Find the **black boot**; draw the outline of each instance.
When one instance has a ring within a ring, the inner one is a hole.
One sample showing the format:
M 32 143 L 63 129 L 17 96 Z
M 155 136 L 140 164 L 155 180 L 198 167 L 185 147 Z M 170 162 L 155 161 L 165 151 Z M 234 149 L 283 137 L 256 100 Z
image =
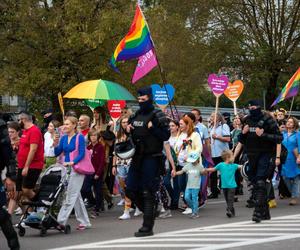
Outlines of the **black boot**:
M 253 215 L 252 220 L 258 223 L 265 218 L 267 218 L 267 210 L 266 208 L 268 207 L 267 200 L 267 194 L 266 185 L 265 181 L 261 180 L 258 180 L 254 188 L 255 207 Z
M 8 245 L 11 250 L 19 250 L 20 248 L 19 242 L 18 239 L 17 234 L 14 229 L 12 224 L 10 215 L 2 208 L 1 207 L 0 214 L 0 225 L 3 232 L 7 240 Z
M 154 224 L 156 210 L 155 201 L 155 196 L 149 191 L 147 190 L 143 192 L 144 214 L 143 215 L 143 225 L 135 234 L 136 237 L 142 237 L 149 236 L 153 235 L 153 231 L 152 231 Z

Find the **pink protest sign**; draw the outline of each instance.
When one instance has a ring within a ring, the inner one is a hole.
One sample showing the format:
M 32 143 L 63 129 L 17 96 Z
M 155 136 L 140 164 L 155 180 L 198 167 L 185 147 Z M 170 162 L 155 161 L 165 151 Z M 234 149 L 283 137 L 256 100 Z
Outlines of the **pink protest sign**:
M 109 100 L 107 103 L 108 109 L 110 114 L 112 118 L 112 119 L 116 119 L 116 120 L 121 116 L 121 112 L 122 110 L 126 105 L 126 101 L 122 100 Z
M 227 76 L 225 75 L 217 76 L 219 75 L 214 74 L 210 74 L 208 78 L 208 83 L 211 89 L 215 96 L 221 96 L 224 92 L 226 89 L 228 85 L 229 80 Z
M 143 77 L 150 72 L 153 68 L 157 66 L 157 60 L 154 51 L 150 50 L 145 54 L 143 56 L 139 57 L 138 63 L 135 70 L 134 74 L 132 78 L 132 83 L 134 83 Z

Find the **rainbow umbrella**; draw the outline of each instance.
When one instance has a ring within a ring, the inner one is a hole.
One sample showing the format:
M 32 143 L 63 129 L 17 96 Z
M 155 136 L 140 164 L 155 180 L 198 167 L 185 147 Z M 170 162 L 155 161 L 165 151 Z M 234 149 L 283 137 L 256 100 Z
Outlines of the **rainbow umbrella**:
M 64 95 L 64 98 L 82 99 L 86 99 L 109 100 L 136 100 L 136 99 L 127 89 L 120 85 L 114 82 L 100 79 L 96 80 L 93 80 L 87 81 L 80 83 L 75 86 Z

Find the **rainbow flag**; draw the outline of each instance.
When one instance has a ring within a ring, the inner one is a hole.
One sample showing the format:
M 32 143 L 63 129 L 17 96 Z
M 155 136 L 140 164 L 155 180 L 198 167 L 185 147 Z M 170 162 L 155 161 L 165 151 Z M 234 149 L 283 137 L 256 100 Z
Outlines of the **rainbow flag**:
M 277 104 L 282 101 L 295 96 L 298 94 L 300 79 L 300 66 L 297 71 L 295 73 L 282 90 L 278 97 L 277 98 L 273 103 L 271 106 L 271 107 Z
M 119 61 L 124 61 L 132 59 L 136 59 L 145 54 L 153 48 L 153 44 L 149 29 L 145 19 L 139 5 L 137 5 L 134 18 L 129 31 L 126 35 L 120 42 L 116 48 L 114 53 L 110 61 L 110 65 L 117 71 L 116 62 Z

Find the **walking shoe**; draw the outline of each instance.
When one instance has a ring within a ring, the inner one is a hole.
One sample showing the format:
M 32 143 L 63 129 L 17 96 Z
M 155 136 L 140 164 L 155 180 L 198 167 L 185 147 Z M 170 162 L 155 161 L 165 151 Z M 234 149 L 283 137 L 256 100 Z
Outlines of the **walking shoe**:
M 140 216 L 140 215 L 144 213 L 141 211 L 136 207 L 134 215 L 134 217 Z
M 227 217 L 229 218 L 233 217 L 232 211 L 229 209 L 227 209 L 226 212 Z
M 159 215 L 160 216 L 158 217 L 163 219 L 172 217 L 171 211 L 169 209 Z
M 297 205 L 297 199 L 296 198 L 292 198 L 289 203 L 289 205 L 294 206 L 292 205 Z
M 218 194 L 214 194 L 212 193 L 206 198 L 211 199 L 217 199 L 218 198 Z
M 129 215 L 129 211 L 127 212 L 124 211 L 123 215 L 119 216 L 119 219 L 122 220 L 126 220 L 131 218 L 130 213 Z
M 22 215 L 22 213 L 23 213 L 21 208 L 19 206 L 16 210 L 15 208 L 14 214 L 15 212 L 15 215 Z
M 199 214 L 197 213 L 192 213 L 190 216 L 191 219 L 194 219 L 199 218 Z
M 143 226 L 143 227 L 138 230 L 139 231 L 134 233 L 135 237 L 143 237 L 152 236 L 153 234 L 153 233 L 152 229 L 148 228 Z
M 187 215 L 189 214 L 192 214 L 192 209 L 187 207 L 188 208 L 184 209 L 186 210 L 181 213 Z
M 199 209 L 204 208 L 206 205 L 206 201 L 201 201 L 199 204 L 198 210 Z
M 277 206 L 276 200 L 274 199 L 273 199 L 268 202 L 269 208 L 276 208 Z
M 125 203 L 125 199 L 121 199 L 117 204 L 117 206 L 123 206 Z
M 109 210 L 113 208 L 114 204 L 113 202 L 109 202 L 108 204 L 108 208 Z
M 94 211 L 96 210 L 92 211 L 90 216 L 92 216 L 90 217 L 94 219 L 97 218 L 99 215 L 99 211 Z
M 79 224 L 76 229 L 77 230 L 81 231 L 86 229 L 91 228 L 91 224 L 86 225 L 80 224 Z

